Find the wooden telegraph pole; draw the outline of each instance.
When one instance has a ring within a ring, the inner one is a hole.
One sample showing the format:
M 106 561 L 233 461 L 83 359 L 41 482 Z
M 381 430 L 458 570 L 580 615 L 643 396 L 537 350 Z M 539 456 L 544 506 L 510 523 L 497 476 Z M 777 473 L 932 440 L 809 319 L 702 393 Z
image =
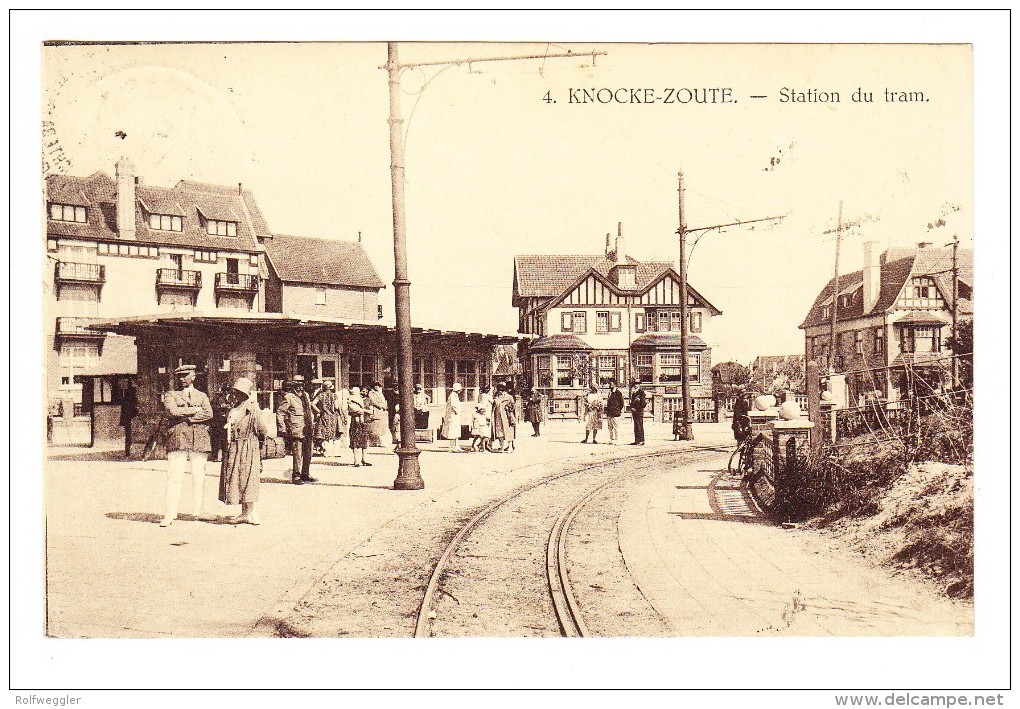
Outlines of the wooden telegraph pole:
M 835 373 L 835 367 L 837 344 L 837 335 L 836 337 L 839 285 L 839 271 L 840 251 L 843 225 L 842 218 L 843 203 L 840 199 L 836 226 L 835 230 L 835 250 L 834 273 L 832 297 L 832 309 L 830 327 L 830 338 L 828 370 Z

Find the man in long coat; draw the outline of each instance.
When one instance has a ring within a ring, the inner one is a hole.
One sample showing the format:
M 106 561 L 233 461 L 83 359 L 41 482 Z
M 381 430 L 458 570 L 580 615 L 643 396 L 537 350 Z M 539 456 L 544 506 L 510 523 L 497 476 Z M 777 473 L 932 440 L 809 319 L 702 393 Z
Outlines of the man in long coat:
M 193 494 L 192 513 L 197 518 L 202 514 L 205 466 L 212 448 L 209 432 L 209 422 L 213 416 L 211 402 L 206 394 L 194 388 L 197 368 L 193 365 L 183 365 L 174 370 L 179 389 L 167 391 L 163 398 L 163 404 L 170 421 L 166 442 L 168 466 L 167 470 L 165 514 L 160 523 L 160 527 L 169 527 L 177 517 L 185 466 L 190 462 Z
M 646 394 L 642 388 L 640 382 L 635 381 L 632 386 L 632 391 L 630 404 L 633 422 L 635 441 L 630 445 L 645 445 L 644 424 L 643 418 L 647 400 Z
M 288 383 L 288 390 L 284 396 L 284 401 L 278 409 L 284 436 L 290 440 L 293 459 L 292 464 L 292 481 L 296 486 L 309 482 L 317 482 L 309 473 L 313 446 L 314 416 L 310 398 L 304 389 L 305 381 L 303 375 L 295 375 Z

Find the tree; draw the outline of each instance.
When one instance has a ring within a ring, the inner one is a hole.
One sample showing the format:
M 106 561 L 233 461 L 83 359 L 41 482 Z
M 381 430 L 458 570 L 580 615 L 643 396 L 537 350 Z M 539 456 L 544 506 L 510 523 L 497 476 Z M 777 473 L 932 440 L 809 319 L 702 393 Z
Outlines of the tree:
M 745 386 L 750 380 L 750 369 L 734 361 L 725 361 L 712 368 L 713 386 L 713 394 L 717 396 L 733 396 Z
M 956 329 L 956 335 L 948 337 L 948 343 L 953 353 L 958 359 L 958 370 L 961 386 L 966 389 L 971 389 L 973 385 L 973 319 L 963 319 L 958 321 Z

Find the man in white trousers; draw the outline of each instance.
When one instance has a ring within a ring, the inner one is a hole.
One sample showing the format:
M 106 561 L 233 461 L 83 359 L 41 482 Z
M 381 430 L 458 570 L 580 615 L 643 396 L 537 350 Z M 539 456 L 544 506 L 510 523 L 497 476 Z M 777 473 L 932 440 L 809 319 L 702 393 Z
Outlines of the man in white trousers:
M 206 462 L 211 451 L 209 423 L 213 416 L 211 403 L 207 395 L 193 387 L 196 376 L 196 366 L 183 364 L 174 371 L 178 384 L 178 389 L 169 391 L 163 396 L 163 404 L 171 420 L 166 442 L 168 465 L 165 514 L 159 526 L 168 528 L 177 517 L 185 468 L 190 460 L 193 493 L 192 512 L 197 519 L 201 515 Z

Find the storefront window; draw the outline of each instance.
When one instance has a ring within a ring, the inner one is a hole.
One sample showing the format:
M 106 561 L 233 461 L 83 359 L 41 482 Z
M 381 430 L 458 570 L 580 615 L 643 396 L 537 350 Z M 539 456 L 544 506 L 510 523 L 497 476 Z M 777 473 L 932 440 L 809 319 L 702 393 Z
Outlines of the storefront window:
M 376 380 L 376 359 L 374 356 L 352 355 L 348 357 L 349 373 L 349 378 L 350 386 L 366 387 L 370 387 L 372 382 Z
M 283 387 L 286 376 L 286 356 L 281 354 L 273 354 L 261 352 L 256 352 L 256 384 L 258 401 L 261 408 L 275 409 L 280 400 L 280 392 Z
M 478 397 L 478 369 L 476 360 L 445 360 L 445 384 L 448 397 L 452 390 L 453 382 L 459 382 L 462 387 L 461 397 L 463 401 L 476 401 Z
M 536 358 L 537 386 L 543 388 L 548 388 L 552 386 L 551 357 L 547 355 L 541 355 Z

